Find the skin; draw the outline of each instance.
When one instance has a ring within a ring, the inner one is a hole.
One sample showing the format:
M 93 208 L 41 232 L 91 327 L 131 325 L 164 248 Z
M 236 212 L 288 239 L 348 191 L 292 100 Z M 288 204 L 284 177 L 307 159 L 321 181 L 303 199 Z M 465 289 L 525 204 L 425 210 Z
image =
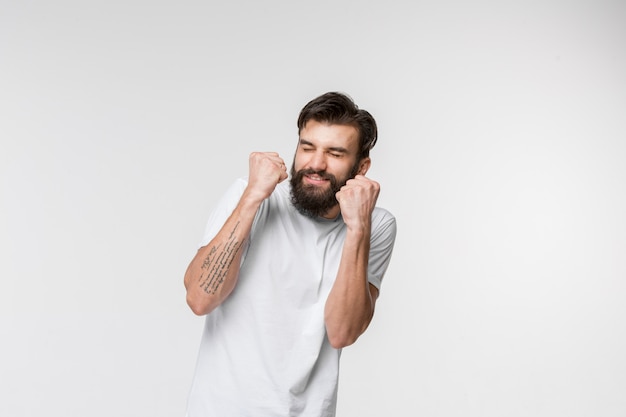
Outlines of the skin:
M 342 348 L 355 342 L 368 326 L 373 316 L 378 290 L 367 281 L 367 269 L 369 257 L 371 230 L 371 217 L 380 189 L 379 184 L 365 176 L 371 164 L 369 157 L 358 162 L 358 174 L 348 181 L 335 195 L 339 203 L 328 211 L 323 217 L 335 219 L 340 212 L 347 229 L 337 276 L 325 305 L 324 319 L 330 344 L 336 348 Z M 199 249 L 186 271 L 184 281 L 187 292 L 187 302 L 194 313 L 198 315 L 208 314 L 225 300 L 235 287 L 238 276 L 243 244 L 249 236 L 254 217 L 262 201 L 273 192 L 277 184 L 287 179 L 287 171 L 283 160 L 276 152 L 253 152 L 249 159 L 249 181 L 238 204 L 217 235 L 205 246 Z M 300 138 L 294 158 L 294 167 L 296 171 L 309 168 L 330 173 L 340 180 L 349 178 L 350 172 L 357 162 L 358 144 L 358 130 L 352 126 L 321 123 L 311 119 L 300 131 Z M 316 175 L 307 175 L 302 180 L 316 187 L 330 187 L 329 182 Z

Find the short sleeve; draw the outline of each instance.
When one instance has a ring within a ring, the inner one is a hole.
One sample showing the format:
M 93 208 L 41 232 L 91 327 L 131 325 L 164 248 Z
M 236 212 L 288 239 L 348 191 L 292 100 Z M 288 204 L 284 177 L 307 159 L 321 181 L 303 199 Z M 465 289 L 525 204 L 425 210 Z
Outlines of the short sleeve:
M 391 259 L 396 236 L 396 220 L 394 216 L 386 210 L 381 208 L 376 208 L 372 216 L 372 229 L 368 270 L 368 281 L 378 289 L 380 290 L 382 280 Z

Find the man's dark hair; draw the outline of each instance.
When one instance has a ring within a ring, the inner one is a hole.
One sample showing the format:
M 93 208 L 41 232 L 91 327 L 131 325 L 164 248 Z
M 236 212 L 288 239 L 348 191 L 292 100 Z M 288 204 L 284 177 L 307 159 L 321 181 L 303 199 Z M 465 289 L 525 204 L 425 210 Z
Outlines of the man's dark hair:
M 369 156 L 369 152 L 374 146 L 377 140 L 377 126 L 375 121 L 371 114 L 365 110 L 359 108 L 350 97 L 345 94 L 337 92 L 328 92 L 312 100 L 303 107 L 298 118 L 297 124 L 299 134 L 309 120 L 313 120 L 323 123 L 354 126 L 359 131 L 359 148 L 358 161 Z

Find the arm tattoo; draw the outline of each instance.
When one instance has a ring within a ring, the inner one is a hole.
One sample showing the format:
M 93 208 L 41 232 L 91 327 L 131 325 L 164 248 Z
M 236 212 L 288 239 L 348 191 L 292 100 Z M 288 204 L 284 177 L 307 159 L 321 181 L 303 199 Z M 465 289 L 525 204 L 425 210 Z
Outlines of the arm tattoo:
M 242 243 L 238 241 L 234 235 L 239 223 L 236 224 L 224 247 L 220 249 L 221 245 L 213 246 L 205 259 L 202 266 L 203 271 L 200 277 L 200 287 L 208 294 L 215 294 L 222 284 L 230 267 L 241 247 Z

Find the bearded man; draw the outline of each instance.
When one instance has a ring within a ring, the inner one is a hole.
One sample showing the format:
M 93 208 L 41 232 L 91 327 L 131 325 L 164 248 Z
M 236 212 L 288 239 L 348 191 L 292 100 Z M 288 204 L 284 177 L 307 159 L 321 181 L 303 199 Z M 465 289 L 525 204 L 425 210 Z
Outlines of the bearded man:
M 282 157 L 276 152 L 254 152 L 249 155 L 249 177 L 236 180 L 211 213 L 200 247 L 187 269 L 184 279 L 187 302 L 194 314 L 206 316 L 205 324 L 187 408 L 187 417 L 274 417 L 278 416 L 335 417 L 341 349 L 355 342 L 371 322 L 383 277 L 390 261 L 396 234 L 396 220 L 390 212 L 375 205 L 381 188 L 377 182 L 365 176 L 371 164 L 369 153 L 377 141 L 377 125 L 370 113 L 357 107 L 350 97 L 342 93 L 330 92 L 311 100 L 301 111 L 297 122 L 299 139 L 289 176 Z

